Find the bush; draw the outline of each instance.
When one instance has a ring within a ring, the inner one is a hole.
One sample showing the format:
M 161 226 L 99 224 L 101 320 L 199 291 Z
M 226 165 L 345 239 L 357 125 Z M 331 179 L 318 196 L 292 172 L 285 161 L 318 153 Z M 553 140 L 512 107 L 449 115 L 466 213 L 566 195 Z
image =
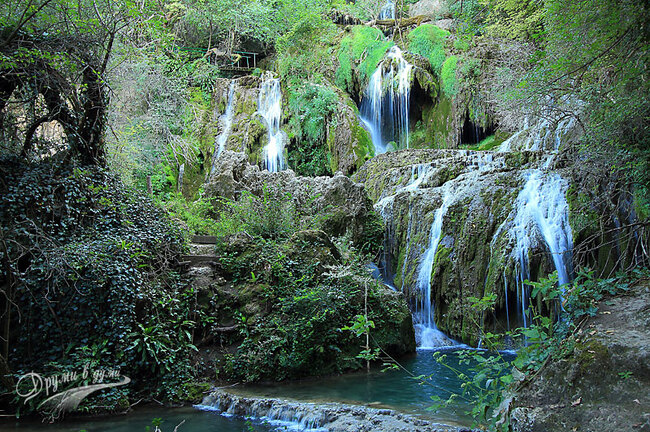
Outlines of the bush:
M 0 169 L 5 181 L 0 188 L 0 214 L 2 236 L 7 243 L 0 256 L 7 265 L 8 295 L 12 305 L 8 365 L 14 373 L 33 370 L 43 374 L 77 367 L 88 362 L 104 367 L 122 369 L 122 374 L 134 378 L 134 388 L 150 394 L 161 380 L 180 381 L 188 378 L 186 350 L 191 344 L 185 331 L 192 326 L 184 293 L 187 289 L 173 269 L 182 251 L 182 237 L 163 210 L 156 206 L 150 198 L 124 186 L 112 176 L 97 167 L 76 167 L 72 164 L 58 165 L 47 161 L 30 165 L 11 159 L 2 159 Z M 122 405 L 123 397 L 110 399 Z
M 302 222 L 291 194 L 276 189 L 264 184 L 262 196 L 258 197 L 248 192 L 243 192 L 240 198 L 236 200 L 229 200 L 223 199 L 218 205 L 219 209 L 214 224 L 214 232 L 216 236 L 223 237 L 244 231 L 253 236 L 276 239 L 289 237 L 292 233 L 300 229 Z
M 298 174 L 314 176 L 331 174 L 327 157 L 327 145 L 325 141 L 327 127 L 332 121 L 332 117 L 336 111 L 338 96 L 334 90 L 324 85 L 307 82 L 292 81 L 289 86 L 289 109 L 291 113 L 289 124 L 298 145 L 289 152 L 290 164 Z

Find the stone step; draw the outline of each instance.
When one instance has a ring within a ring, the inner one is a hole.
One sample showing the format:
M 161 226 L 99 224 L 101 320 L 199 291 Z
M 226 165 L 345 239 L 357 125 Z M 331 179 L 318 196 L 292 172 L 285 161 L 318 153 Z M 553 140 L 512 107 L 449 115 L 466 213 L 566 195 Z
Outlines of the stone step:
M 184 264 L 193 265 L 211 263 L 215 263 L 218 261 L 218 257 L 213 255 L 182 255 L 181 260 Z
M 189 251 L 188 255 L 214 255 L 215 251 L 215 246 L 211 244 L 195 244 L 193 243 L 189 245 Z
M 196 235 L 192 237 L 191 241 L 192 243 L 203 244 L 216 244 L 217 242 L 217 238 L 216 236 Z

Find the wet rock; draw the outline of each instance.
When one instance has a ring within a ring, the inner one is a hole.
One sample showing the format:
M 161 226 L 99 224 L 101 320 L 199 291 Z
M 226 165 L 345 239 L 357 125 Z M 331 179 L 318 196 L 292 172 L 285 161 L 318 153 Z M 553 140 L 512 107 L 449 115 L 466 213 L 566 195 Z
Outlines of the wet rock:
M 261 418 L 266 418 L 271 422 L 280 420 L 292 422 L 304 429 L 315 429 L 319 428 L 331 432 L 348 432 L 352 431 L 381 432 L 459 432 L 468 430 L 467 429 L 435 423 L 413 416 L 386 409 L 378 409 L 334 403 L 324 403 L 318 404 L 279 399 L 240 396 L 223 390 L 216 390 L 204 398 L 199 408 L 218 411 L 231 415 Z
M 386 228 L 383 261 L 385 266 L 394 277 L 395 285 L 405 292 L 415 309 L 424 293 L 419 281 L 426 275 L 422 269 L 425 252 L 429 246 L 436 212 L 443 211 L 440 231 L 430 276 L 431 297 L 435 305 L 435 322 L 440 329 L 455 339 L 472 344 L 477 344 L 481 328 L 493 332 L 506 332 L 509 324 L 516 325 L 517 316 L 508 317 L 508 305 L 517 297 L 517 263 L 513 255 L 516 239 L 512 232 L 517 213 L 515 206 L 519 192 L 532 172 L 545 161 L 542 151 L 525 150 L 515 154 L 485 151 L 451 150 L 422 150 L 410 149 L 377 156 L 361 168 L 352 178 L 366 185 L 378 213 L 382 215 Z M 534 225 L 526 225 L 531 233 L 528 238 L 531 274 L 545 275 L 554 271 L 554 263 L 540 231 Z M 469 297 L 481 298 L 489 293 L 497 298 L 495 314 L 482 316 L 472 305 Z M 540 174 L 541 179 L 551 181 L 551 174 Z
M 210 178 L 205 187 L 206 197 L 222 197 L 230 199 L 239 197 L 244 190 L 258 197 L 262 197 L 269 188 L 278 193 L 288 194 L 300 214 L 319 217 L 320 221 L 318 228 L 324 231 L 328 236 L 333 237 L 349 234 L 355 244 L 362 249 L 370 244 L 369 251 L 377 247 L 381 241 L 381 223 L 374 212 L 372 204 L 366 193 L 363 185 L 354 182 L 340 172 L 332 177 L 300 177 L 290 170 L 273 173 L 262 171 L 256 166 L 249 164 L 245 155 L 237 152 L 224 151 L 220 157 L 217 166 L 217 175 Z

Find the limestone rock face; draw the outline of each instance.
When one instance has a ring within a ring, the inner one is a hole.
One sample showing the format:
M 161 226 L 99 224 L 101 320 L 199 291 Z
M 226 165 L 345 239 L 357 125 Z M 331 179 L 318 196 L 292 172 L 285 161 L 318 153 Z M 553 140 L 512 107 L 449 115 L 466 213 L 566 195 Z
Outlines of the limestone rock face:
M 409 6 L 409 16 L 414 17 L 422 15 L 432 18 L 435 18 L 442 15 L 448 11 L 443 1 L 439 0 L 421 0 Z
M 245 190 L 259 197 L 263 195 L 265 188 L 270 187 L 289 195 L 301 214 L 318 215 L 321 219 L 321 228 L 330 236 L 340 236 L 348 233 L 356 244 L 361 248 L 366 244 L 379 244 L 381 240 L 381 224 L 374 212 L 372 202 L 368 197 L 363 185 L 354 182 L 340 172 L 332 177 L 300 177 L 290 170 L 273 173 L 259 170 L 257 166 L 249 164 L 246 156 L 242 153 L 224 151 L 218 161 L 218 166 L 214 176 L 210 177 L 205 187 L 207 197 L 223 197 L 231 199 L 236 198 Z
M 568 358 L 550 361 L 533 382 L 514 393 L 510 409 L 511 424 L 515 432 L 570 431 L 649 431 L 648 408 L 650 404 L 650 350 L 648 343 L 650 336 L 650 290 L 647 281 L 643 281 L 626 295 L 604 300 L 599 306 L 599 314 L 588 320 L 580 334 L 574 352 Z
M 360 124 L 357 107 L 348 95 L 342 92 L 338 92 L 340 99 L 337 105 L 337 110 L 333 121 L 328 122 L 326 132 L 326 140 L 329 152 L 331 156 L 331 166 L 332 172 L 342 171 L 345 174 L 351 174 L 365 162 L 373 154 L 373 146 L 369 134 Z
M 364 431 L 434 432 L 463 432 L 466 428 L 439 424 L 414 416 L 387 409 L 380 409 L 337 403 L 307 403 L 276 398 L 265 398 L 236 394 L 232 390 L 227 392 L 221 389 L 217 389 L 203 399 L 201 404 L 234 416 L 287 420 L 300 424 L 306 424 L 313 429 L 327 430 L 333 432 Z
M 517 153 L 479 152 L 463 150 L 417 150 L 411 149 L 380 155 L 363 166 L 352 178 L 364 184 L 386 226 L 384 245 L 383 265 L 396 286 L 406 294 L 415 310 L 429 288 L 435 309 L 435 322 L 439 329 L 456 339 L 476 345 L 481 330 L 503 332 L 518 325 L 521 318 L 511 311 L 518 300 L 516 262 L 512 252 L 517 240 L 512 233 L 517 219 L 516 203 L 520 192 L 530 176 L 543 161 L 543 153 L 527 151 Z M 540 234 L 531 228 L 529 252 L 531 275 L 546 275 L 554 270 L 552 259 Z M 469 297 L 480 298 L 493 293 L 497 299 L 495 313 L 482 315 L 472 307 Z M 425 265 L 426 252 L 430 247 L 435 233 L 437 246 L 431 262 Z M 422 285 L 428 277 L 431 285 L 427 288 Z
M 244 152 L 255 162 L 259 161 L 266 131 L 266 128 L 261 120 L 261 116 L 257 115 L 259 90 L 261 78 L 253 76 L 245 76 L 234 80 L 234 114 L 230 132 L 227 139 L 225 148 L 229 150 Z M 215 110 L 213 122 L 219 124 L 219 117 L 225 113 L 229 100 L 229 89 L 233 80 L 222 78 L 215 81 L 213 94 Z M 218 133 L 222 132 L 221 125 Z

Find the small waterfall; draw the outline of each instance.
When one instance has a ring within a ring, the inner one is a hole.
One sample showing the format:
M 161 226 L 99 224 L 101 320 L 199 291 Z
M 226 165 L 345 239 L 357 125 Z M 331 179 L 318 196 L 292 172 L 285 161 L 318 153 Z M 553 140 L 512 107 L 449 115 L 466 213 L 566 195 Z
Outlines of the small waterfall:
M 382 20 L 391 19 L 395 19 L 395 5 L 393 1 L 392 0 L 388 0 L 382 7 L 377 19 Z
M 542 238 L 552 258 L 557 273 L 560 286 L 570 283 L 572 272 L 572 256 L 573 240 L 568 218 L 568 204 L 566 200 L 567 182 L 559 175 L 554 173 L 544 174 L 541 170 L 534 169 L 526 173 L 526 182 L 519 194 L 515 205 L 516 213 L 512 226 L 509 232 L 515 243 L 512 255 L 517 262 L 517 289 L 524 325 L 527 326 L 527 301 L 529 297 L 528 288 L 523 281 L 531 279 L 529 256 L 530 251 L 537 245 L 538 235 Z
M 237 84 L 235 80 L 232 80 L 229 87 L 227 95 L 227 102 L 226 109 L 223 115 L 220 116 L 219 121 L 221 132 L 218 136 L 215 142 L 215 148 L 212 160 L 212 165 L 210 173 L 211 176 L 215 174 L 216 168 L 216 162 L 219 157 L 225 148 L 227 140 L 231 132 L 234 115 L 234 110 L 235 92 Z
M 409 148 L 409 113 L 412 67 L 403 57 L 402 52 L 398 47 L 393 46 L 371 77 L 362 98 L 360 110 L 360 119 L 370 133 L 376 154 L 384 153 L 390 149 L 393 142 L 393 148 Z
M 375 430 L 436 431 L 441 430 L 440 425 L 414 415 L 405 414 L 389 409 L 381 409 L 331 402 L 308 403 L 284 399 L 237 395 L 218 389 L 205 397 L 199 406 L 195 404 L 195 408 L 206 411 L 213 411 L 227 417 L 235 416 L 255 420 L 261 420 L 280 430 L 305 431 L 319 432 L 352 430 L 349 425 L 354 425 L 354 430 Z
M 274 78 L 270 73 L 264 75 L 262 83 L 260 88 L 258 102 L 258 111 L 264 120 L 266 124 L 268 132 L 268 142 L 263 151 L 263 158 L 264 168 L 271 172 L 278 172 L 283 170 L 287 167 L 284 158 L 284 150 L 285 134 L 280 129 L 280 124 L 282 113 L 282 96 L 280 82 L 280 78 Z
M 421 295 L 414 316 L 416 335 L 416 341 L 418 348 L 426 349 L 455 344 L 437 329 L 434 318 L 434 307 L 431 295 L 431 275 L 433 268 L 436 253 L 439 245 L 442 233 L 443 219 L 453 201 L 453 195 L 449 190 L 445 190 L 441 206 L 435 211 L 429 237 L 429 245 L 425 251 L 419 266 L 417 281 L 417 288 Z

